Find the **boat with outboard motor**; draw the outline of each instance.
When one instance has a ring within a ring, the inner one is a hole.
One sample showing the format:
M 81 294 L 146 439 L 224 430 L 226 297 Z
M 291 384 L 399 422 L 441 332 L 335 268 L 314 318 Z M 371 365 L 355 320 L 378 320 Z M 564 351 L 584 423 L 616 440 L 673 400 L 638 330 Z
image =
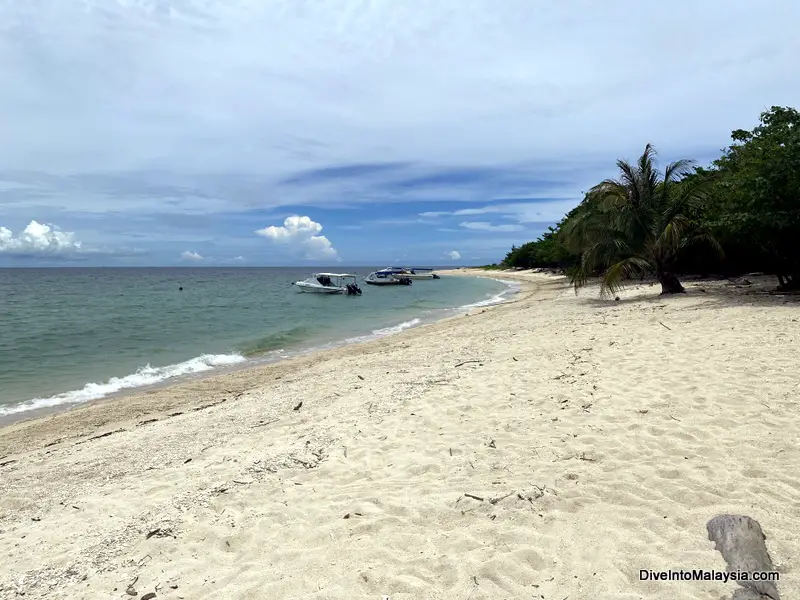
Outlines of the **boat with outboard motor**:
M 328 273 L 316 273 L 303 280 L 292 283 L 302 292 L 333 294 L 361 295 L 362 291 L 357 284 L 356 276 L 352 274 Z
M 385 271 L 376 271 L 371 273 L 364 278 L 364 282 L 371 285 L 383 286 L 394 285 L 412 285 L 412 281 L 411 278 L 400 275 L 396 275 Z
M 440 279 L 439 275 L 435 273 L 433 269 L 429 268 L 396 267 L 395 267 L 387 267 L 376 272 L 381 273 L 387 273 L 396 276 L 406 277 L 413 280 L 425 280 Z

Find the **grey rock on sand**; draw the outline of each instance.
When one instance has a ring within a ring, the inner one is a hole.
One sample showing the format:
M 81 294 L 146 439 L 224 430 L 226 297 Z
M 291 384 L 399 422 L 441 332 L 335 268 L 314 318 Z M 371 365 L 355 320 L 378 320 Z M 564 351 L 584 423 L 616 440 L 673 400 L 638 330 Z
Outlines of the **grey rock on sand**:
M 728 572 L 766 572 L 775 571 L 765 543 L 766 538 L 758 522 L 747 516 L 735 515 L 719 515 L 708 522 L 707 527 L 709 539 L 715 542 L 715 548 L 719 550 L 728 565 Z M 736 591 L 732 600 L 757 600 L 765 596 L 774 600 L 780 600 L 776 583 L 771 581 L 736 581 L 746 589 Z

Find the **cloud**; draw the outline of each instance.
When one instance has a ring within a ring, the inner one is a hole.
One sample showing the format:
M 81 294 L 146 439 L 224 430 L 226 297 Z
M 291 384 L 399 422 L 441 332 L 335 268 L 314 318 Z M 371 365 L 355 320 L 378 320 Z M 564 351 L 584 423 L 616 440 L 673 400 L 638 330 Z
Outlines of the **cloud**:
M 0 72 L 3 76 L 0 199 L 4 219 L 24 223 L 34 214 L 45 214 L 70 231 L 97 216 L 86 243 L 101 246 L 129 244 L 169 263 L 181 249 L 212 240 L 256 260 L 240 233 L 269 222 L 266 210 L 284 205 L 286 214 L 408 202 L 427 220 L 495 213 L 509 224 L 554 222 L 579 201 L 582 190 L 613 173 L 615 158 L 635 158 L 647 142 L 654 142 L 668 160 L 689 155 L 705 162 L 729 142 L 731 129 L 753 127 L 760 111 L 773 104 L 793 104 L 800 95 L 800 78 L 794 76 L 800 45 L 795 29 L 800 16 L 798 0 L 751 2 L 675 0 L 666 12 L 657 4 L 623 0 L 612 2 L 543 3 L 526 0 L 440 0 L 423 4 L 390 0 L 328 0 L 321 2 L 230 0 L 27 0 L 0 3 Z M 157 229 L 148 222 L 125 238 L 113 229 L 134 216 L 158 221 L 187 215 L 207 218 L 218 230 L 208 232 L 193 224 Z M 549 200 L 548 207 L 462 215 L 430 215 L 445 202 L 475 203 L 462 208 L 476 211 L 495 203 L 527 203 L 534 198 Z M 371 242 L 347 239 L 349 258 L 369 259 Z M 336 217 L 325 212 L 326 231 L 336 230 Z M 353 212 L 352 223 L 377 217 Z
M 189 261 L 201 261 L 205 258 L 197 252 L 187 250 L 181 253 L 181 259 Z
M 459 223 L 460 227 L 472 230 L 502 232 L 507 232 L 520 231 L 524 229 L 522 226 L 510 224 L 506 225 L 494 225 L 489 222 L 481 221 L 474 222 L 467 221 Z
M 234 257 L 232 260 L 234 261 L 241 262 L 245 261 L 245 258 L 242 256 L 241 255 Z
M 42 224 L 32 219 L 24 230 L 17 236 L 8 228 L 0 227 L 0 253 L 23 257 L 27 256 L 34 257 L 53 257 L 73 255 L 82 251 L 83 247 L 82 243 L 76 239 L 75 233 L 60 231 L 57 226 Z
M 322 231 L 322 225 L 314 221 L 309 217 L 293 215 L 286 218 L 282 226 L 269 226 L 255 231 L 255 233 L 277 243 L 289 246 L 293 250 L 303 253 L 305 258 L 311 260 L 321 259 L 328 260 L 339 260 L 338 253 L 326 236 L 317 235 Z
M 457 250 L 453 250 L 448 253 L 447 254 L 449 258 L 453 260 L 457 260 L 461 259 L 461 255 Z
M 527 199 L 527 201 L 509 202 L 501 200 L 481 207 L 468 208 L 451 211 L 440 211 L 420 214 L 420 216 L 437 217 L 435 218 L 461 216 L 489 215 L 493 214 L 522 223 L 554 223 L 559 220 L 577 204 L 577 199 Z

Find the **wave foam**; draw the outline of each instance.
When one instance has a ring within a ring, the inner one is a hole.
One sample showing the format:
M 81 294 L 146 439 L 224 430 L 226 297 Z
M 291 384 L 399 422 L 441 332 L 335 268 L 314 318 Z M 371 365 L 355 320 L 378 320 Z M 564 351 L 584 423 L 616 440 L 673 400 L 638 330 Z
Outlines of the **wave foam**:
M 508 288 L 497 294 L 492 296 L 487 299 L 474 303 L 461 306 L 460 309 L 469 309 L 493 305 L 503 303 L 509 301 L 508 295 L 516 293 L 522 288 L 519 282 L 492 278 L 494 280 L 506 284 Z
M 205 354 L 183 362 L 162 367 L 151 367 L 149 364 L 139 369 L 134 373 L 121 378 L 113 377 L 105 383 L 87 383 L 82 389 L 65 392 L 46 398 L 37 398 L 10 406 L 0 406 L 0 417 L 32 410 L 57 406 L 67 404 L 76 404 L 103 398 L 114 393 L 124 390 L 157 384 L 168 379 L 208 371 L 218 367 L 234 365 L 246 361 L 245 357 L 235 354 L 211 355 Z
M 404 330 L 415 326 L 421 323 L 421 319 L 417 318 L 411 319 L 413 320 L 403 322 L 397 325 L 372 331 L 372 334 L 378 336 L 383 336 L 395 334 L 400 332 Z

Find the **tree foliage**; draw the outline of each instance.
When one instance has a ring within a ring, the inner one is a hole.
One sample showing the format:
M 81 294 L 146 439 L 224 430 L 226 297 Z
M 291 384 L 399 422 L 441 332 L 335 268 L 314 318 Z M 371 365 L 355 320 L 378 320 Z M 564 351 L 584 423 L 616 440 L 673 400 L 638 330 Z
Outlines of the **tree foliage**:
M 598 183 L 564 219 L 536 240 L 511 249 L 502 264 L 508 267 L 548 267 L 565 269 L 578 288 L 591 276 L 602 275 L 602 292 L 615 292 L 627 280 L 653 274 L 661 282 L 663 293 L 683 290 L 677 274 L 739 274 L 757 270 L 776 274 L 781 289 L 800 288 L 800 113 L 793 108 L 773 107 L 761 115 L 760 122 L 753 130 L 732 131 L 732 144 L 707 168 L 695 168 L 692 161 L 680 160 L 658 171 L 654 149 L 649 144 L 637 162 L 617 161 L 618 177 Z

